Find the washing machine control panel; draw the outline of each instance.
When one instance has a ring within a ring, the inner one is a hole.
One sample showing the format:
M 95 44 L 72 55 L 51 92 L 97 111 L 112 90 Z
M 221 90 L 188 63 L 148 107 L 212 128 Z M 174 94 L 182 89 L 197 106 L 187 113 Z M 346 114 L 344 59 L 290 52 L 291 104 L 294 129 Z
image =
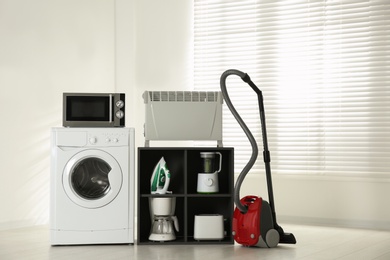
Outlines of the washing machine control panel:
M 116 133 L 96 132 L 92 132 L 88 133 L 88 144 L 92 146 L 119 146 L 128 145 L 128 135 L 124 133 Z

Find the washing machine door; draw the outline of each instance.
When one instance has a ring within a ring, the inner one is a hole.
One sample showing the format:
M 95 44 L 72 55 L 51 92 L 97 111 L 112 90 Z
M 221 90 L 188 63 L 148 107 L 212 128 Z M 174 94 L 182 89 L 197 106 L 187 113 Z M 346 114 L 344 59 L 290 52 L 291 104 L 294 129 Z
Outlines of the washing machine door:
M 97 208 L 102 207 L 113 201 L 120 191 L 122 186 L 122 182 L 123 178 L 120 166 L 113 156 L 108 153 L 101 150 L 91 150 L 82 151 L 74 155 L 67 163 L 63 173 L 63 187 L 69 199 L 78 205 L 87 208 Z

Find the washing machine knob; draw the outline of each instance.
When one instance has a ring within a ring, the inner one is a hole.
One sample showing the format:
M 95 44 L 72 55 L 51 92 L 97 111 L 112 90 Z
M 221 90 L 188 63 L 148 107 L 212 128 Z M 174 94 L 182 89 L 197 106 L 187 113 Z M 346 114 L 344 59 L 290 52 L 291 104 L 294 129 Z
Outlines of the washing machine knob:
M 95 144 L 97 142 L 97 138 L 95 137 L 91 137 L 90 136 L 89 141 L 91 144 Z

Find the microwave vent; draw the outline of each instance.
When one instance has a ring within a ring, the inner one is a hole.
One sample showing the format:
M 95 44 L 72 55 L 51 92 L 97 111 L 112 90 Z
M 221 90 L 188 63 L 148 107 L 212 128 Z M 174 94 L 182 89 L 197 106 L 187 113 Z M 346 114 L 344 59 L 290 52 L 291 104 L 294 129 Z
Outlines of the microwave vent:
M 145 146 L 149 146 L 149 140 L 216 140 L 219 147 L 222 146 L 222 93 L 210 91 L 145 91 L 143 95 L 145 106 L 145 123 L 144 128 L 145 142 Z

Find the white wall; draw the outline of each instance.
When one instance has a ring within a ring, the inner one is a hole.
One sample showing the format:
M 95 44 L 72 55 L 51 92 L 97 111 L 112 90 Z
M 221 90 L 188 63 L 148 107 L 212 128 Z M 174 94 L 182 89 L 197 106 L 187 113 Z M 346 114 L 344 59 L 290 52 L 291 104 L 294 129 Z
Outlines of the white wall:
M 62 125 L 62 92 L 110 92 L 115 90 L 115 31 L 114 0 L 61 0 L 57 1 L 43 0 L 0 0 L 0 7 L 0 110 L 1 126 L 0 131 L 1 141 L 0 156 L 1 160 L 0 183 L 0 228 L 47 223 L 49 202 L 50 127 Z
M 135 58 L 136 52 L 136 6 L 134 0 L 115 0 L 115 82 L 116 92 L 126 93 L 126 114 L 125 118 L 127 127 L 135 127 L 137 120 L 138 110 L 135 104 L 137 99 L 136 82 L 136 72 L 135 74 L 136 62 Z
M 135 67 L 137 96 L 136 103 L 138 114 L 136 129 L 137 135 L 137 146 L 144 146 L 143 126 L 144 122 L 144 102 L 142 95 L 145 90 L 187 90 L 192 89 L 192 48 L 192 1 L 172 0 L 157 1 L 155 0 L 136 0 L 136 52 L 135 57 L 136 65 Z M 150 143 L 153 147 L 160 144 L 155 141 Z M 166 144 L 166 142 L 162 142 L 162 145 Z
M 390 207 L 389 203 L 390 191 L 390 181 L 385 179 L 381 180 L 376 179 L 337 177 L 313 176 L 287 176 L 273 175 L 273 182 L 276 211 L 279 225 L 285 222 L 304 224 L 327 225 L 336 226 L 369 228 L 390 230 Z M 248 176 L 243 185 L 241 195 L 255 194 L 268 200 L 265 178 L 264 176 Z
M 145 90 L 183 90 L 192 88 L 192 1 L 174 0 L 57 0 L 0 0 L 0 102 L 2 147 L 0 151 L 2 166 L 0 188 L 0 228 L 48 223 L 50 146 L 49 141 L 50 127 L 61 125 L 62 91 L 121 91 L 126 93 L 127 108 L 126 126 L 136 128 L 136 146 L 143 146 L 143 131 L 144 109 L 142 94 Z M 306 223 L 369 227 L 390 229 L 390 180 L 353 179 L 318 176 L 274 176 L 275 200 L 279 223 L 286 221 Z M 264 176 L 248 176 L 244 183 L 241 194 L 256 194 L 267 198 Z

